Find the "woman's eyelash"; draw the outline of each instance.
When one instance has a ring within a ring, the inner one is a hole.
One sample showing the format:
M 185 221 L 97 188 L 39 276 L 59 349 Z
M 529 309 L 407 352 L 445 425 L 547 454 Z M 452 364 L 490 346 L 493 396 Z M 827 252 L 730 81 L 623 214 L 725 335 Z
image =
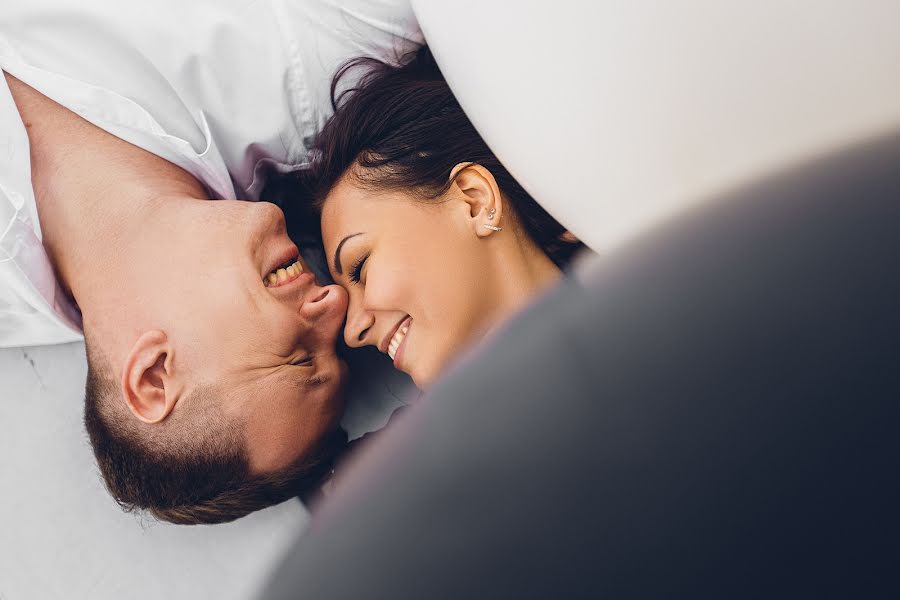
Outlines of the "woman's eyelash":
M 365 263 L 369 256 L 367 253 L 358 259 L 354 264 L 350 271 L 349 277 L 351 281 L 355 284 L 359 283 L 361 279 L 362 270 Z

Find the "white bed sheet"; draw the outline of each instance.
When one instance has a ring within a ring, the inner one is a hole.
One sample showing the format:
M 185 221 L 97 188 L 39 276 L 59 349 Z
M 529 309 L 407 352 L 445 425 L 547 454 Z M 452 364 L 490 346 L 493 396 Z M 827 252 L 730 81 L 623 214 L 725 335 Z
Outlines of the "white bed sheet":
M 0 424 L 0 482 L 0 596 L 3 600 L 156 599 L 179 600 L 211 598 L 241 600 L 252 597 L 278 556 L 305 527 L 309 515 L 298 501 L 290 501 L 226 525 L 186 527 L 154 522 L 123 513 L 103 489 L 81 422 L 85 368 L 84 347 L 80 342 L 59 346 L 0 349 Z

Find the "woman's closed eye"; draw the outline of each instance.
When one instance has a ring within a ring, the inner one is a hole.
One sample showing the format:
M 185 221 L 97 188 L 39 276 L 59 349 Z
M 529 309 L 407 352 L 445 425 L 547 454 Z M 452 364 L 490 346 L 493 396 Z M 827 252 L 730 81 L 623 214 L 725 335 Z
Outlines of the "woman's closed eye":
M 350 270 L 349 275 L 350 280 L 353 284 L 357 284 L 361 282 L 362 276 L 362 271 L 364 266 L 366 262 L 369 257 L 369 253 L 362 256 L 355 262 Z

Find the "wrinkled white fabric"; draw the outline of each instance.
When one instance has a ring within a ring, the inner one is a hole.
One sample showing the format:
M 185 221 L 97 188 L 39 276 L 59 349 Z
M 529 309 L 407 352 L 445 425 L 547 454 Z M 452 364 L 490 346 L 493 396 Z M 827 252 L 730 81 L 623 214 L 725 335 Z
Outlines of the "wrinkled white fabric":
M 267 169 L 292 170 L 304 164 L 309 141 L 330 114 L 330 81 L 339 65 L 349 58 L 367 54 L 389 59 L 423 41 L 407 0 L 306 0 L 302 1 L 170 0 L 123 2 L 92 0 L 73 3 L 62 0 L 12 0 L 0 12 L 0 68 L 104 130 L 182 167 L 200 180 L 215 198 L 258 199 Z M 80 314 L 61 292 L 41 242 L 41 231 L 31 186 L 28 138 L 6 83 L 0 77 L 0 347 L 58 343 L 80 339 Z

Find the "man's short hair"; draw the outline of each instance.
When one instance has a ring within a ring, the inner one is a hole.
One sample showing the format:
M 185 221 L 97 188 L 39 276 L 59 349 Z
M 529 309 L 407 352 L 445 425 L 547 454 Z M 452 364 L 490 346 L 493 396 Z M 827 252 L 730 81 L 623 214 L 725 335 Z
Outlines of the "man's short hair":
M 230 521 L 295 496 L 303 496 L 314 490 L 330 470 L 333 458 L 346 444 L 346 435 L 338 428 L 311 455 L 306 455 L 283 469 L 262 475 L 251 474 L 242 423 L 225 415 L 214 400 L 219 390 L 210 387 L 199 389 L 161 424 L 149 427 L 133 418 L 122 400 L 121 392 L 104 357 L 86 341 L 88 364 L 85 400 L 84 423 L 105 485 L 118 504 L 127 512 L 145 510 L 158 519 L 179 524 L 206 524 Z

